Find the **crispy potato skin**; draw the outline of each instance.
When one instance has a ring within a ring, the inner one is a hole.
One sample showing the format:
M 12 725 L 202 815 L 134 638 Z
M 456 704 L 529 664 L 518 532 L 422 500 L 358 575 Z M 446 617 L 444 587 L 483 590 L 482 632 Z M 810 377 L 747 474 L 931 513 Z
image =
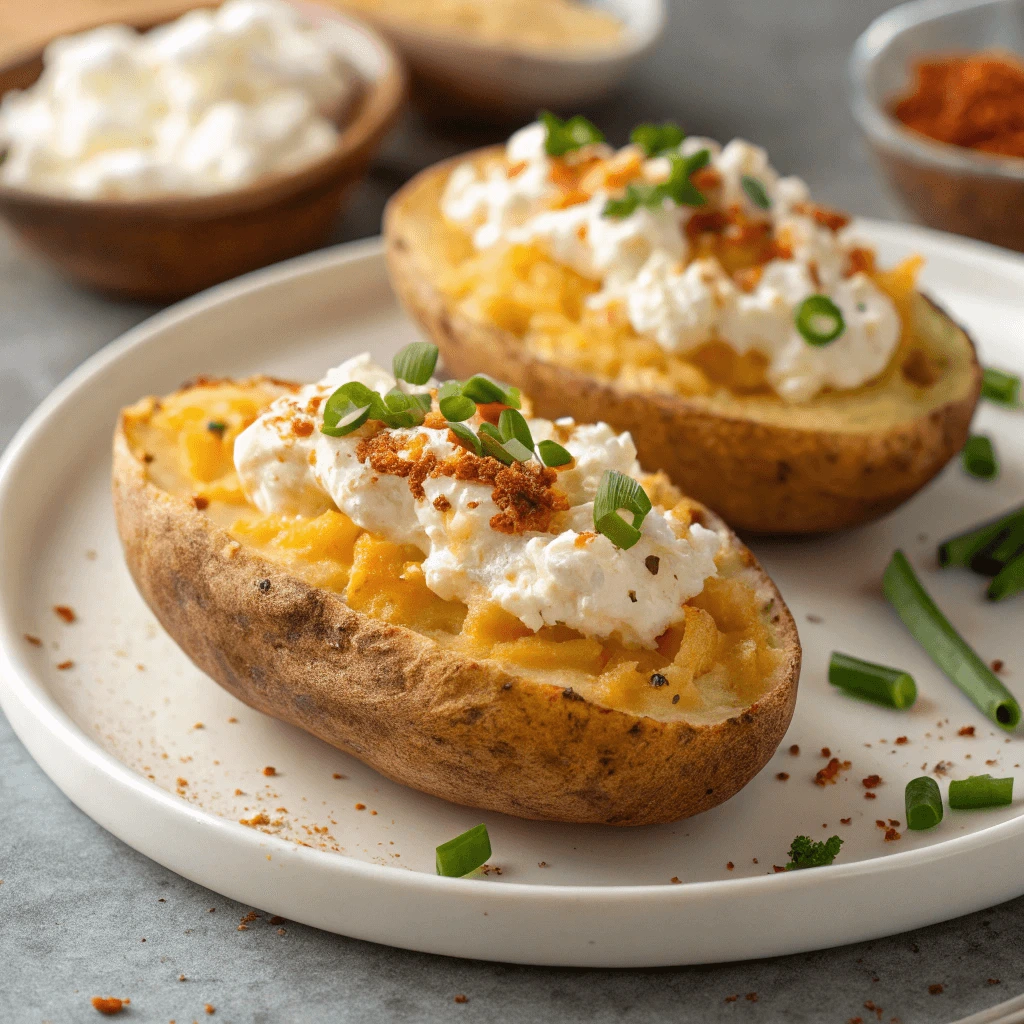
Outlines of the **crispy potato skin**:
M 429 215 L 449 173 L 465 156 L 423 171 L 390 200 L 383 220 L 388 263 L 392 284 L 405 307 L 440 348 L 446 368 L 460 379 L 482 371 L 516 385 L 531 396 L 537 414 L 548 417 L 570 414 L 582 422 L 604 421 L 632 433 L 642 465 L 663 470 L 685 492 L 716 510 L 736 530 L 769 534 L 802 534 L 827 532 L 867 523 L 898 507 L 931 480 L 963 446 L 980 392 L 981 370 L 973 356 L 970 383 L 963 397 L 901 422 L 867 430 L 809 430 L 746 418 L 738 401 L 733 415 L 723 415 L 687 398 L 660 392 L 639 392 L 536 358 L 511 333 L 461 314 L 437 287 L 431 267 Z
M 153 486 L 119 426 L 114 438 L 113 501 L 127 563 L 141 594 L 167 631 L 199 668 L 249 706 L 300 727 L 357 758 L 393 780 L 453 802 L 525 818 L 625 826 L 668 822 L 707 810 L 734 795 L 767 763 L 785 734 L 795 705 L 801 653 L 796 627 L 780 595 L 751 556 L 749 562 L 774 598 L 774 621 L 785 662 L 775 686 L 745 711 L 715 725 L 669 723 L 602 708 L 552 685 L 533 682 L 493 665 L 458 656 L 418 633 L 354 612 L 333 594 L 313 588 L 258 555 L 248 552 L 192 505 Z

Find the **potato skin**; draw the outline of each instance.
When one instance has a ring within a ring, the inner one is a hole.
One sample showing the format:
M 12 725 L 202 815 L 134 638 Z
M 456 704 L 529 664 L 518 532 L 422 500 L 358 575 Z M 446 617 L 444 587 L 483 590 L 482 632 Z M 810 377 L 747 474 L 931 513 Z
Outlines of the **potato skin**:
M 715 725 L 668 723 L 600 707 L 556 686 L 530 681 L 493 665 L 455 655 L 424 636 L 353 611 L 332 593 L 315 589 L 243 547 L 183 499 L 157 489 L 131 451 L 121 423 L 114 438 L 113 495 L 115 514 L 129 569 L 141 593 L 165 629 L 199 668 L 251 707 L 298 726 L 363 761 L 390 779 L 453 802 L 525 818 L 625 826 L 668 822 L 707 810 L 734 795 L 767 763 L 786 732 L 795 704 L 801 652 L 795 624 L 780 595 L 751 556 L 748 563 L 775 602 L 773 619 L 785 660 L 774 687 L 745 711 Z
M 403 305 L 439 347 L 447 370 L 460 379 L 482 371 L 518 386 L 532 397 L 536 413 L 549 418 L 568 414 L 583 422 L 603 421 L 632 434 L 642 465 L 664 471 L 684 492 L 708 505 L 737 530 L 765 534 L 804 534 L 828 532 L 867 523 L 897 508 L 931 480 L 963 446 L 981 387 L 981 371 L 971 345 L 970 379 L 961 397 L 903 421 L 870 430 L 804 429 L 747 418 L 739 401 L 732 416 L 705 407 L 698 401 L 666 393 L 634 391 L 540 359 L 527 351 L 513 334 L 460 313 L 436 286 L 431 272 L 429 210 L 435 211 L 444 179 L 465 156 L 422 171 L 392 198 L 385 212 L 384 233 L 391 282 Z M 948 324 L 967 337 L 932 303 Z

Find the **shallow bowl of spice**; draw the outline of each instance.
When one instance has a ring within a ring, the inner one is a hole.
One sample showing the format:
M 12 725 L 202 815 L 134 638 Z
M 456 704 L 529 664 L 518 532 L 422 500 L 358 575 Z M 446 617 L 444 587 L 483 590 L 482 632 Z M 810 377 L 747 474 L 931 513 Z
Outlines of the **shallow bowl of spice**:
M 850 56 L 849 73 L 852 109 L 894 191 L 918 220 L 928 225 L 1024 252 L 1024 57 L 1024 0 L 913 0 L 878 17 L 859 38 Z
M 402 63 L 389 43 L 371 27 L 321 6 L 231 0 L 220 7 L 196 9 L 177 20 L 108 25 L 59 39 L 0 68 L 0 214 L 23 242 L 75 281 L 109 294 L 153 301 L 172 301 L 246 272 L 327 244 L 342 206 L 402 106 L 406 83 Z M 168 111 L 168 97 L 184 97 L 181 111 Z M 273 59 L 279 61 L 279 77 L 270 81 Z

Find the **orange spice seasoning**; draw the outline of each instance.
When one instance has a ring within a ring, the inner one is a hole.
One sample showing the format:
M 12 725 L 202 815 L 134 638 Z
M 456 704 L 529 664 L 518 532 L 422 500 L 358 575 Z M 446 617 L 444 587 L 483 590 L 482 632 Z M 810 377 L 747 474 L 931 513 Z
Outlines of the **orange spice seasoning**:
M 970 54 L 938 55 L 916 63 L 912 89 L 894 102 L 891 109 L 894 116 L 909 128 L 937 141 L 994 154 L 1024 158 L 1024 64 L 1013 53 L 991 50 Z

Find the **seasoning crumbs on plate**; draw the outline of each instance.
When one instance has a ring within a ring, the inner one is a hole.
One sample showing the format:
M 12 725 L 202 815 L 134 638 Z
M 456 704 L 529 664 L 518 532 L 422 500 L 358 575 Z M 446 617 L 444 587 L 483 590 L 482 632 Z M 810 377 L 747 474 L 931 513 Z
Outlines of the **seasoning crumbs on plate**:
M 53 612 L 67 624 L 75 622 L 77 617 L 75 612 L 70 606 L 64 605 L 57 605 L 53 607 Z

